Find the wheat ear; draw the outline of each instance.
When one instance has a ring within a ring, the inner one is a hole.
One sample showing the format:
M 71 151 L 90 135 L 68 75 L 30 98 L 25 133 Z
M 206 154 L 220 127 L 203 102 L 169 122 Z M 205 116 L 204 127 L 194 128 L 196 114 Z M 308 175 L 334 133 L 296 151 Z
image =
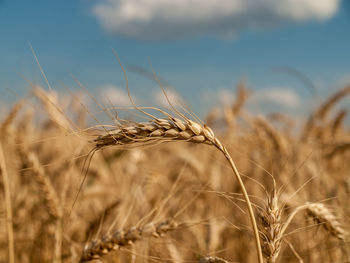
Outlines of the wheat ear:
M 342 127 L 342 125 L 347 114 L 347 110 L 343 110 L 345 109 L 341 110 L 340 110 L 335 117 L 331 126 L 331 130 L 334 138 L 337 133 Z
M 266 259 L 266 263 L 275 263 L 280 253 L 282 240 L 283 236 L 282 231 L 282 209 L 279 204 L 279 200 L 274 186 L 274 189 L 268 197 L 268 200 L 265 208 L 260 211 L 260 219 L 262 227 L 261 231 L 262 249 Z
M 62 211 L 58 197 L 54 188 L 49 178 L 46 176 L 42 166 L 40 164 L 38 158 L 36 154 L 32 152 L 28 152 L 27 159 L 28 164 L 31 165 L 32 172 L 36 181 L 38 184 L 42 195 L 46 204 L 49 214 L 53 217 L 57 219 L 62 217 Z
M 101 239 L 93 241 L 86 245 L 83 252 L 80 262 L 90 261 L 91 260 L 98 259 L 104 255 L 108 254 L 109 252 L 114 251 L 121 247 L 132 245 L 136 241 L 149 237 L 161 237 L 167 232 L 178 228 L 179 224 L 174 221 L 170 219 L 159 223 L 155 223 L 153 222 L 146 224 L 141 227 L 132 227 L 126 230 L 119 230 L 105 236 Z
M 340 90 L 327 99 L 319 108 L 316 113 L 316 118 L 323 119 L 327 116 L 328 113 L 331 109 L 338 101 L 342 99 L 346 96 L 350 94 L 350 86 L 348 86 L 343 89 Z
M 302 140 L 308 139 L 307 138 L 314 129 L 317 121 L 319 120 L 322 121 L 324 120 L 329 112 L 336 103 L 340 100 L 346 96 L 350 94 L 350 86 L 348 86 L 343 89 L 337 92 L 331 96 L 318 108 L 314 114 L 312 114 L 307 122 L 303 132 L 303 135 Z
M 287 219 L 282 228 L 281 233 L 283 235 L 295 216 L 297 214 L 301 211 L 306 211 L 308 215 L 312 217 L 315 221 L 322 225 L 325 228 L 334 236 L 343 242 L 348 237 L 349 233 L 345 231 L 341 224 L 333 214 L 324 204 L 320 203 L 311 203 L 307 202 L 306 204 L 296 207 L 290 214 Z
M 343 228 L 341 224 L 334 215 L 324 204 L 320 203 L 307 203 L 306 206 L 306 210 L 309 216 L 311 216 L 315 221 L 323 226 L 327 231 L 340 240 L 344 241 L 348 234 Z
M 14 105 L 9 113 L 5 119 L 0 125 L 0 134 L 5 134 L 7 133 L 10 126 L 11 125 L 18 114 L 23 105 L 24 101 L 22 100 L 21 100 Z
M 227 263 L 229 262 L 224 259 L 214 256 L 204 256 L 206 257 L 201 257 L 198 262 L 201 263 Z
M 282 135 L 266 120 L 262 117 L 261 116 L 256 118 L 255 122 L 258 127 L 265 131 L 266 134 L 269 138 L 273 144 L 274 148 L 275 149 L 282 154 L 284 154 L 287 152 L 286 148 L 286 143 Z
M 256 246 L 259 262 L 263 263 L 263 257 L 260 244 L 259 233 L 254 214 L 250 200 L 243 182 L 239 173 L 230 155 L 225 147 L 215 136 L 211 128 L 206 125 L 202 125 L 189 119 L 182 115 L 183 120 L 175 118 L 160 110 L 158 110 L 168 117 L 168 119 L 162 119 L 156 118 L 149 114 L 142 111 L 144 113 L 153 118 L 150 121 L 141 123 L 134 123 L 123 121 L 113 130 L 108 131 L 104 130 L 104 134 L 97 137 L 94 141 L 96 150 L 109 146 L 129 146 L 137 144 L 150 144 L 159 142 L 174 141 L 186 141 L 196 143 L 202 143 L 212 145 L 222 152 L 229 163 L 235 176 L 238 181 L 246 202 L 255 238 Z

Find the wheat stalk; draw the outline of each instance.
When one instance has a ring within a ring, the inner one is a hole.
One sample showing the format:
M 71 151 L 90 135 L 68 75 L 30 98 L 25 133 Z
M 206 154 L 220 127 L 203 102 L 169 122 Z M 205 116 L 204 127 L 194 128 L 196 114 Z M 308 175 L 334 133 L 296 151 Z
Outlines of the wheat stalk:
M 13 222 L 12 205 L 11 200 L 10 185 L 9 178 L 6 165 L 4 153 L 1 140 L 0 141 L 0 174 L 2 175 L 3 181 L 4 190 L 5 194 L 6 214 L 7 235 L 8 239 L 8 262 L 10 263 L 14 263 L 15 261 L 14 235 L 13 230 Z
M 157 118 L 141 110 L 143 113 L 151 117 L 151 121 L 137 123 L 120 120 L 118 125 L 112 130 L 108 130 L 104 129 L 103 134 L 98 136 L 94 139 L 95 151 L 110 146 L 131 146 L 137 144 L 151 144 L 172 141 L 183 141 L 206 144 L 214 146 L 223 153 L 230 165 L 243 193 L 248 210 L 254 234 L 259 262 L 263 263 L 263 258 L 261 249 L 258 229 L 250 200 L 243 182 L 239 173 L 231 157 L 226 148 L 215 136 L 211 128 L 206 125 L 202 125 L 189 119 L 181 114 L 182 120 L 169 115 L 163 111 L 157 110 L 166 115 L 169 119 L 163 119 Z
M 259 263 L 263 263 L 263 257 L 260 242 L 259 233 L 251 202 L 243 182 L 236 166 L 226 148 L 215 136 L 211 128 L 204 124 L 202 125 L 188 118 L 173 106 L 162 86 L 161 82 L 154 71 L 152 69 L 154 78 L 158 83 L 162 90 L 166 99 L 174 113 L 181 117 L 182 120 L 174 117 L 167 113 L 156 108 L 151 108 L 165 115 L 168 119 L 159 119 L 152 115 L 137 107 L 130 93 L 126 71 L 122 65 L 118 55 L 114 53 L 123 71 L 126 83 L 126 87 L 130 101 L 135 109 L 149 117 L 150 121 L 143 123 L 135 123 L 131 126 L 129 121 L 125 126 L 120 121 L 112 135 L 109 131 L 106 135 L 98 136 L 95 140 L 95 150 L 111 145 L 122 145 L 133 144 L 137 142 L 145 142 L 149 143 L 171 141 L 177 140 L 180 141 L 187 141 L 195 143 L 203 143 L 215 146 L 220 151 L 221 151 L 229 163 L 243 193 L 248 210 L 249 215 L 254 234 L 257 253 Z M 185 111 L 196 118 L 196 115 L 185 109 Z
M 81 262 L 89 261 L 94 259 L 98 259 L 104 255 L 116 250 L 121 247 L 131 245 L 135 242 L 144 238 L 152 237 L 161 237 L 166 233 L 179 227 L 179 224 L 171 219 L 169 219 L 162 222 L 157 223 L 151 222 L 140 227 L 132 227 L 126 230 L 119 230 L 107 235 L 102 238 L 98 240 L 93 241 L 86 245 L 83 251 L 80 261 Z

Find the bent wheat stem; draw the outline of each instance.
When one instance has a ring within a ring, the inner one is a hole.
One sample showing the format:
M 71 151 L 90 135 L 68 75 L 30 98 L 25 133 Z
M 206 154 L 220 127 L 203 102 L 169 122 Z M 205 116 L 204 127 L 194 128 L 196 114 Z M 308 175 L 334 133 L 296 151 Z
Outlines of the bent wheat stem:
M 224 146 L 222 146 L 222 149 L 218 148 L 223 153 L 225 157 L 228 161 L 229 162 L 233 172 L 239 183 L 239 184 L 244 196 L 248 210 L 254 234 L 257 252 L 259 263 L 263 263 L 262 249 L 261 248 L 260 242 L 259 233 L 256 221 L 252 207 L 249 197 L 243 182 L 237 168 L 236 167 L 231 157 Z
M 178 119 L 160 110 L 158 110 L 169 118 L 165 119 L 156 118 L 149 114 L 146 114 L 152 118 L 150 121 L 137 123 L 123 120 L 119 120 L 119 123 L 115 129 L 108 131 L 105 128 L 102 135 L 98 136 L 94 139 L 95 147 L 95 151 L 110 146 L 122 146 L 129 147 L 136 144 L 141 144 L 141 145 L 171 141 L 184 141 L 196 143 L 200 143 L 212 145 L 222 152 L 229 163 L 243 193 L 247 206 L 250 219 L 254 234 L 259 263 L 263 263 L 263 257 L 260 242 L 258 229 L 251 203 L 245 187 L 240 175 L 230 155 L 227 150 L 215 136 L 212 130 L 206 125 L 202 125 L 187 118 L 188 117 L 180 116 L 184 119 Z

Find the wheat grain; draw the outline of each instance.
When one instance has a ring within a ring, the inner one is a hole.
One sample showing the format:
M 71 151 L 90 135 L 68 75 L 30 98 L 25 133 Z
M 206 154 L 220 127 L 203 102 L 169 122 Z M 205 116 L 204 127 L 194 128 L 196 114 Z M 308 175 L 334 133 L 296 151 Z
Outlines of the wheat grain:
M 206 257 L 201 257 L 198 262 L 201 263 L 227 263 L 229 262 L 224 259 L 214 256 L 204 256 Z
M 91 261 L 89 260 L 97 259 L 109 253 L 109 252 L 117 250 L 119 248 L 131 245 L 135 242 L 144 238 L 153 237 L 161 237 L 166 233 L 179 227 L 178 223 L 170 219 L 162 222 L 156 223 L 152 222 L 144 225 L 141 227 L 132 227 L 126 230 L 119 230 L 107 235 L 100 239 L 91 242 L 85 246 L 80 262 Z

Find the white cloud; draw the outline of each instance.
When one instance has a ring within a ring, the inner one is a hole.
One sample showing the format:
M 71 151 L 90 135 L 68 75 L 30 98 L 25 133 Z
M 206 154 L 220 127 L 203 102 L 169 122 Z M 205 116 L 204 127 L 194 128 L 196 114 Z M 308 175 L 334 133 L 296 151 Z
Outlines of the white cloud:
M 268 103 L 272 103 L 276 106 L 280 106 L 284 107 L 293 108 L 299 107 L 301 103 L 301 99 L 299 95 L 293 90 L 286 88 L 266 88 L 268 89 L 264 89 L 256 91 L 251 98 L 251 102 Z
M 5 117 L 8 112 L 9 107 L 8 106 L 5 102 L 1 101 L 0 102 L 0 124 L 3 120 L 4 117 L 5 119 Z
M 230 88 L 224 87 L 219 87 L 215 90 L 206 90 L 201 93 L 200 97 L 202 101 L 209 105 L 213 107 L 219 105 L 223 107 L 228 107 L 232 106 L 235 101 L 236 97 L 236 92 L 234 87 Z
M 112 85 L 105 85 L 101 90 L 101 99 L 104 101 L 109 104 L 112 102 L 113 106 L 120 107 L 125 107 L 130 106 L 132 105 L 128 96 L 127 92 L 120 88 L 116 86 Z
M 202 92 L 200 98 L 201 96 L 202 101 L 208 104 L 219 105 L 224 107 L 228 107 L 232 105 L 234 102 L 236 97 L 234 88 L 230 89 L 223 87 L 219 87 L 216 91 L 208 90 Z
M 338 86 L 343 87 L 350 85 L 350 73 L 343 75 L 338 81 Z
M 166 92 L 166 94 L 169 100 L 173 106 L 180 106 L 184 104 L 184 100 L 181 96 L 181 95 L 176 92 L 177 91 L 171 89 L 167 89 Z M 154 96 L 155 102 L 156 103 L 161 105 L 165 107 L 169 107 L 169 103 L 163 92 L 160 90 L 156 92 L 155 92 Z
M 293 90 L 288 88 L 279 87 L 277 88 L 272 88 L 265 88 L 258 90 L 254 90 L 252 94 L 248 98 L 248 104 L 255 107 L 258 104 L 260 108 L 266 105 L 275 107 L 290 108 L 295 108 L 301 105 L 302 98 Z M 221 88 L 216 91 L 206 91 L 202 93 L 201 99 L 206 103 L 215 105 L 219 105 L 222 107 L 228 107 L 234 104 L 236 96 L 234 89 Z
M 221 89 L 220 89 L 217 94 L 218 98 L 218 102 L 221 104 L 219 105 L 230 106 L 234 103 L 235 97 L 234 91 L 233 90 Z
M 238 32 L 247 28 L 263 28 L 277 25 L 287 22 L 296 22 L 310 20 L 322 20 L 332 17 L 337 11 L 340 4 L 340 0 L 102 0 L 92 8 L 92 12 L 96 16 L 103 27 L 110 32 L 117 33 L 129 37 L 147 39 L 167 39 L 190 36 L 196 36 L 206 34 L 218 34 L 224 36 L 233 36 Z

